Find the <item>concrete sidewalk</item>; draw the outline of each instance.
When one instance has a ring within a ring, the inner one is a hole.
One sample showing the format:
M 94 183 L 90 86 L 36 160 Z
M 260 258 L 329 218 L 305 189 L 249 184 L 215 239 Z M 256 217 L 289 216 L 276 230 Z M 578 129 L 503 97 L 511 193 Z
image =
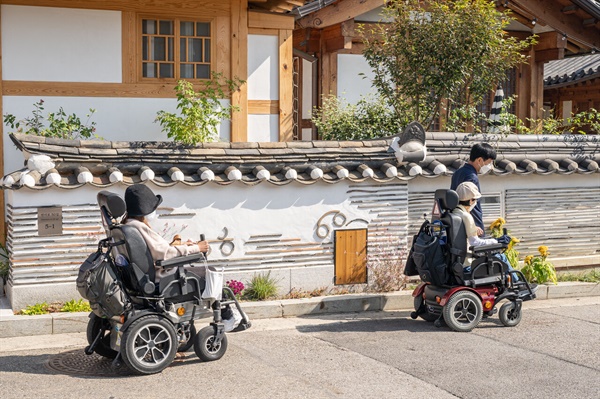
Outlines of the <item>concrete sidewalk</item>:
M 373 311 L 412 310 L 413 304 L 412 291 L 400 291 L 391 293 L 375 294 L 352 294 L 298 299 L 255 302 L 243 302 L 242 307 L 251 319 L 260 319 L 334 313 Z M 57 313 L 35 316 L 15 316 L 9 308 L 7 298 L 3 297 L 0 300 L 0 338 L 85 332 L 88 321 L 88 313 Z M 596 296 L 600 296 L 600 283 L 591 283 L 566 282 L 555 285 L 541 285 L 537 293 L 537 300 Z

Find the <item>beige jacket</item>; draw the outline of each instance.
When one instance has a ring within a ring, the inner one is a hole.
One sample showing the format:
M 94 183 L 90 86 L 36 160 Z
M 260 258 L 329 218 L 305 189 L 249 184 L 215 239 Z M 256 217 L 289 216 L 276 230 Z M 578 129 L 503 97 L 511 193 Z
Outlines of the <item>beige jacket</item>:
M 199 248 L 197 244 L 187 245 L 176 245 L 172 246 L 166 240 L 144 223 L 135 219 L 128 219 L 125 224 L 133 226 L 139 230 L 149 249 L 155 262 L 159 260 L 165 260 L 181 256 L 191 255 L 200 252 Z M 156 271 L 156 281 L 165 276 L 175 272 L 175 268 L 165 269 L 161 267 L 155 267 Z

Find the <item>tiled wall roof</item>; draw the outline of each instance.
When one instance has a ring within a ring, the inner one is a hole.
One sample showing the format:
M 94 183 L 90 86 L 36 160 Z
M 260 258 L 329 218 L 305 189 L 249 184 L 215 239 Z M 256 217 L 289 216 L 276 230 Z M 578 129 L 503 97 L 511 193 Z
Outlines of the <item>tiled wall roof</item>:
M 265 181 L 275 185 L 284 185 L 293 181 L 310 184 L 320 181 L 333 183 L 346 179 L 355 182 L 368 180 L 378 182 L 390 181 L 394 179 L 407 180 L 418 177 L 431 178 L 452 174 L 468 157 L 471 146 L 477 142 L 487 141 L 497 149 L 498 158 L 491 173 L 496 175 L 561 174 L 594 174 L 596 179 L 600 170 L 600 140 L 599 136 L 561 135 L 473 135 L 458 133 L 426 133 L 426 155 L 418 151 L 399 156 L 391 146 L 394 137 L 377 140 L 353 141 L 307 141 L 260 143 L 207 143 L 192 147 L 187 147 L 168 142 L 127 142 L 91 140 L 66 140 L 19 134 L 11 134 L 12 141 L 26 154 L 45 154 L 52 159 L 54 167 L 42 173 L 34 168 L 18 170 L 4 177 L 2 183 L 4 189 L 17 189 L 25 186 L 35 189 L 43 189 L 53 186 L 76 188 L 86 184 L 101 187 L 107 187 L 120 182 L 130 184 L 151 180 L 160 187 L 181 184 L 195 186 L 211 182 L 225 186 L 237 181 L 251 186 Z
M 546 89 L 574 84 L 578 82 L 596 77 L 600 77 L 600 54 L 592 54 L 590 55 L 566 58 L 561 60 L 556 60 L 548 62 L 544 67 L 544 88 Z

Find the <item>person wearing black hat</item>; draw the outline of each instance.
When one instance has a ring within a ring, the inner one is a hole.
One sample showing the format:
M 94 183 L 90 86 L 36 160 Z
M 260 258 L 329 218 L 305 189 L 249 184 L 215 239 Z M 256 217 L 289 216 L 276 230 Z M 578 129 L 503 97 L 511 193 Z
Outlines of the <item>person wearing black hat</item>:
M 152 229 L 148 221 L 156 217 L 156 209 L 161 204 L 163 199 L 160 195 L 155 195 L 150 188 L 142 184 L 136 184 L 127 188 L 125 194 L 125 199 L 127 211 L 127 217 L 124 224 L 136 227 L 144 239 L 155 261 L 162 260 L 208 251 L 210 247 L 206 241 L 193 242 L 188 240 L 184 245 L 173 245 L 166 240 Z M 228 305 L 221 310 L 221 317 L 225 326 L 225 332 L 236 332 L 242 318 L 238 310 Z M 155 282 L 157 282 L 163 277 L 176 272 L 176 268 L 167 269 L 156 267 Z M 205 273 L 204 268 L 197 268 L 189 267 L 195 274 L 204 277 Z
M 125 223 L 135 227 L 139 230 L 147 245 L 155 261 L 170 259 L 175 257 L 188 255 L 208 251 L 209 247 L 206 241 L 195 242 L 189 241 L 182 245 L 172 245 L 150 227 L 149 221 L 155 217 L 157 207 L 161 204 L 163 199 L 160 195 L 155 195 L 150 188 L 142 184 L 136 184 L 127 188 L 125 194 L 125 199 L 127 211 L 127 218 Z M 175 273 L 175 268 L 167 269 L 156 267 L 156 281 L 168 274 Z M 196 272 L 203 272 L 203 268 L 196 268 Z

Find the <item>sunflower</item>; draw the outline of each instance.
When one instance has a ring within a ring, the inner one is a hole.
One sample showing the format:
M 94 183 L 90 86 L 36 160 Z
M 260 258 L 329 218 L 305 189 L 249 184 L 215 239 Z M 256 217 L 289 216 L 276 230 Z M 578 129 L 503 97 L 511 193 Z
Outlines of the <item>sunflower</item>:
M 502 227 L 506 222 L 503 218 L 499 218 L 492 222 L 490 226 L 490 230 L 492 230 L 502 228 Z
M 541 256 L 545 257 L 549 254 L 548 247 L 543 245 L 539 247 L 538 248 L 539 253 L 540 251 Z
M 507 249 L 509 250 L 513 248 L 515 244 L 520 243 L 520 241 L 519 239 L 515 237 L 511 237 L 511 240 L 509 244 L 508 245 Z
M 534 257 L 533 255 L 529 255 L 525 257 L 524 262 L 526 265 L 530 265 Z

